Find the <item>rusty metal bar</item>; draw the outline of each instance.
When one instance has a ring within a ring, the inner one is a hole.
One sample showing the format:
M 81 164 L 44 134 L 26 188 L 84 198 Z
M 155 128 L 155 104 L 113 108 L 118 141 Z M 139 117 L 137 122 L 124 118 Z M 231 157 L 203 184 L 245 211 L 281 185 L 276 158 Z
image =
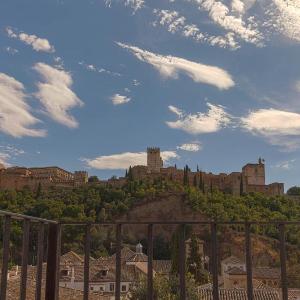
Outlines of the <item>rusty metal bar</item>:
M 148 227 L 148 258 L 147 277 L 148 281 L 147 290 L 147 300 L 153 300 L 154 293 L 153 292 L 153 224 L 149 224 Z
M 252 253 L 251 234 L 251 224 L 250 224 L 246 222 L 245 225 L 245 242 L 246 262 L 247 282 L 247 294 L 248 300 L 253 300 L 253 288 L 252 273 L 253 275 L 252 268 Z
M 57 224 L 57 243 L 56 260 L 56 291 L 55 300 L 59 300 L 59 288 L 60 270 L 60 266 L 61 248 L 61 224 Z
M 41 300 L 41 296 L 42 276 L 43 265 L 44 245 L 44 233 L 45 225 L 42 223 L 39 224 L 38 236 L 38 240 L 37 257 L 36 279 L 36 283 L 35 300 Z
M 184 224 L 180 226 L 180 231 L 179 250 L 179 270 L 180 288 L 180 300 L 185 300 L 186 298 L 186 256 L 185 237 L 185 224 Z
M 20 292 L 20 300 L 24 300 L 26 299 L 26 295 L 27 273 L 28 263 L 29 243 L 30 224 L 30 220 L 25 219 L 23 222 L 23 231 L 22 250 L 22 266 L 21 273 Z
M 285 236 L 285 225 L 283 224 L 279 224 L 279 231 L 280 239 L 279 237 L 280 243 L 280 257 L 281 271 L 282 299 L 283 300 L 288 300 L 288 291 L 287 280 L 286 261 L 286 255 Z
M 121 224 L 117 224 L 116 229 L 116 269 L 115 288 L 115 299 L 117 300 L 121 300 L 121 258 L 121 254 L 122 234 L 122 226 Z
M 3 254 L 2 258 L 1 279 L 1 285 L 0 296 L 0 300 L 4 300 L 6 299 L 7 279 L 8 268 L 9 252 L 10 236 L 11 226 L 11 218 L 10 216 L 6 216 L 4 217 L 3 236 Z
M 213 284 L 213 300 L 219 300 L 219 296 L 218 277 L 218 257 L 217 238 L 217 225 L 216 223 L 212 223 L 211 226 L 211 236 L 212 240 L 211 247 L 211 258 L 212 264 Z
M 48 242 L 47 264 L 46 279 L 45 300 L 57 300 L 57 293 L 59 276 L 58 272 L 59 268 L 58 264 L 58 260 L 60 243 L 60 225 L 50 224 L 49 223 Z
M 85 243 L 84 250 L 85 254 L 84 261 L 84 295 L 83 300 L 88 300 L 89 298 L 89 280 L 90 262 L 90 243 L 91 237 L 90 232 L 91 226 L 88 224 L 85 229 Z

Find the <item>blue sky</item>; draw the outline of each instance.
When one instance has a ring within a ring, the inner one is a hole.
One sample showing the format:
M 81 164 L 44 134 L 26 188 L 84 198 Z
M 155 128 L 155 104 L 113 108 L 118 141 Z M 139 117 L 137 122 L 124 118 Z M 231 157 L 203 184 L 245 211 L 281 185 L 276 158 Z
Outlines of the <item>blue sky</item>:
M 163 0 L 97 0 L 23 1 L 9 0 L 0 3 L 0 161 L 6 165 L 33 166 L 57 165 L 72 171 L 84 169 L 101 178 L 124 174 L 126 166 L 145 163 L 146 146 L 160 146 L 166 164 L 188 165 L 192 168 L 198 166 L 205 171 L 220 172 L 239 171 L 246 162 L 255 162 L 261 155 L 266 161 L 268 182 L 277 181 L 286 183 L 286 187 L 299 184 L 300 149 L 300 0 Z

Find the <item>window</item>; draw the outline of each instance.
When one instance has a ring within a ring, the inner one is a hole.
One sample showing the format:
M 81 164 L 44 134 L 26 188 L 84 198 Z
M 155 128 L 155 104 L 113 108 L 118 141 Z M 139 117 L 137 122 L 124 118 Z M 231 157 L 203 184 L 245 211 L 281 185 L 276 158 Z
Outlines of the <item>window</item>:
M 101 292 L 105 291 L 105 287 L 103 285 L 99 287 L 99 291 L 103 291 Z
M 106 270 L 101 270 L 100 272 L 101 276 L 107 276 L 108 271 Z
M 126 292 L 127 288 L 126 285 L 122 285 L 121 287 L 121 291 L 124 292 Z
M 110 283 L 110 291 L 113 292 L 114 290 L 114 286 L 115 288 L 114 283 Z
M 93 292 L 94 288 L 93 285 L 92 287 L 91 285 L 90 290 L 92 290 Z
M 60 272 L 61 276 L 68 276 L 69 274 L 69 270 L 67 269 L 62 270 Z

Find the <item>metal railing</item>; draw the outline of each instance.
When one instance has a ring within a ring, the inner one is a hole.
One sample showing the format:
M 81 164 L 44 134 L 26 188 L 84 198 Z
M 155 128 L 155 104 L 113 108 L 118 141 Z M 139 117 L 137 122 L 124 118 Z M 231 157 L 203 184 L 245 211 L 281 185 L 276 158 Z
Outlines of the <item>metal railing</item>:
M 147 225 L 148 254 L 147 291 L 147 300 L 153 300 L 154 295 L 153 282 L 153 230 L 156 225 L 175 225 L 179 226 L 180 233 L 179 250 L 179 269 L 180 299 L 183 300 L 187 299 L 186 290 L 186 256 L 185 237 L 187 225 L 195 225 L 210 226 L 211 242 L 211 262 L 212 284 L 212 292 L 213 300 L 219 300 L 218 267 L 218 245 L 217 230 L 219 225 L 243 225 L 245 229 L 245 251 L 247 278 L 247 294 L 248 300 L 254 300 L 252 272 L 251 225 L 273 225 L 278 227 L 279 231 L 280 256 L 281 278 L 281 294 L 282 300 L 288 300 L 288 292 L 286 264 L 285 225 L 300 225 L 300 222 L 237 222 L 191 221 L 131 222 L 101 222 L 93 223 L 71 222 L 58 222 L 1 211 L 0 214 L 4 218 L 3 233 L 3 251 L 1 281 L 0 300 L 6 300 L 6 295 L 9 253 L 11 219 L 22 220 L 23 224 L 22 263 L 20 293 L 20 300 L 26 300 L 26 291 L 29 239 L 30 223 L 39 223 L 36 276 L 36 289 L 35 300 L 41 300 L 42 267 L 43 261 L 43 246 L 45 226 L 48 226 L 48 237 L 47 268 L 45 282 L 45 300 L 58 300 L 59 282 L 59 264 L 61 244 L 61 233 L 63 226 L 70 225 L 85 226 L 84 257 L 84 271 L 83 300 L 89 300 L 89 282 L 91 239 L 91 227 L 94 225 L 108 225 L 116 227 L 116 266 L 115 289 L 115 300 L 121 300 L 121 259 L 122 237 L 122 229 L 124 225 Z

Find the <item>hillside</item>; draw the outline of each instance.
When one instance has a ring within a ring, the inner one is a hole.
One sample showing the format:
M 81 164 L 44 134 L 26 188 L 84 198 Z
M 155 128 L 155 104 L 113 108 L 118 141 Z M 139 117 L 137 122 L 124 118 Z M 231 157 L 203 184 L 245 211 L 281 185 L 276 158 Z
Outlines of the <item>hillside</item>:
M 211 219 L 227 221 L 242 220 L 300 220 L 300 206 L 298 202 L 283 196 L 269 197 L 259 194 L 251 194 L 240 196 L 227 195 L 216 191 L 204 194 L 199 189 L 172 182 L 159 180 L 153 183 L 130 181 L 121 188 L 97 186 L 97 184 L 85 187 L 70 189 L 53 189 L 45 190 L 39 189 L 35 192 L 25 189 L 21 191 L 0 191 L 0 209 L 51 219 L 70 221 L 92 221 L 97 222 L 107 220 L 141 220 L 145 221 L 166 220 L 206 220 Z M 278 233 L 275 227 L 269 226 L 263 228 L 253 228 L 253 251 L 254 263 L 258 265 L 266 264 L 278 266 Z M 220 258 L 233 254 L 240 257 L 244 257 L 243 239 L 243 228 L 240 226 L 219 228 L 219 250 Z M 111 245 L 114 241 L 114 229 L 95 226 L 92 232 L 92 253 L 95 257 L 106 255 L 112 251 Z M 176 226 L 157 226 L 155 230 L 155 252 L 158 257 L 166 258 L 170 256 L 170 241 Z M 74 250 L 82 253 L 83 245 L 83 228 L 77 228 L 69 226 L 64 228 L 62 251 Z M 288 251 L 290 265 L 294 273 L 299 273 L 296 266 L 300 263 L 300 257 L 298 248 L 300 244 L 300 235 L 296 226 L 290 226 L 287 232 L 288 247 L 293 250 Z M 138 240 L 145 240 L 147 230 L 145 226 L 124 226 L 124 243 L 133 244 Z M 20 262 L 20 224 L 16 224 L 13 229 L 12 236 L 13 249 L 12 254 L 12 261 Z M 209 253 L 209 242 L 210 236 L 208 228 L 196 226 L 192 229 L 204 240 L 207 253 Z M 31 234 L 31 261 L 34 261 L 34 253 L 36 232 L 33 230 Z

